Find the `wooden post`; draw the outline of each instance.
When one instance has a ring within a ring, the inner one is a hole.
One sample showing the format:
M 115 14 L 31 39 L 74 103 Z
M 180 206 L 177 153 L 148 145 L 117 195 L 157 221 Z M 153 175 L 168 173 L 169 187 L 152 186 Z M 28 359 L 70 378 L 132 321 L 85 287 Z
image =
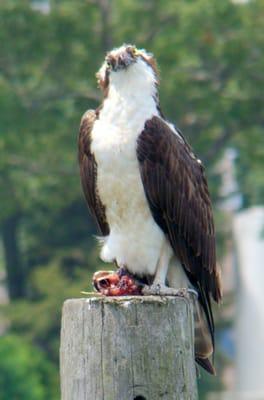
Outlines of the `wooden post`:
M 64 303 L 62 321 L 60 358 L 61 372 L 61 384 L 62 400 L 188 400 L 197 399 L 196 376 L 193 347 L 193 323 L 191 302 L 185 298 L 180 297 L 134 296 L 132 297 L 106 297 L 68 300 Z

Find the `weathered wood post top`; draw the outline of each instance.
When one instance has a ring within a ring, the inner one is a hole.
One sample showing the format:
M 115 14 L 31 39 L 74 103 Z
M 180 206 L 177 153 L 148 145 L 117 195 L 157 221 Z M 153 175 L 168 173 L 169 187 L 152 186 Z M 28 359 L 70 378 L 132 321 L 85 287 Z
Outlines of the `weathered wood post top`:
M 68 300 L 64 302 L 62 320 L 60 359 L 62 400 L 186 400 L 197 400 L 196 375 L 193 345 L 193 322 L 191 300 L 181 297 L 139 296 L 130 297 L 108 297 L 77 299 Z

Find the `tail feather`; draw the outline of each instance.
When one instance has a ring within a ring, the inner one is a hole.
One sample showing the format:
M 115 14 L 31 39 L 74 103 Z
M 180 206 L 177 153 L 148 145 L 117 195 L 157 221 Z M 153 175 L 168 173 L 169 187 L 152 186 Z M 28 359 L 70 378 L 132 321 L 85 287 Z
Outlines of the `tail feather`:
M 215 371 L 213 364 L 210 360 L 214 355 L 214 321 L 212 311 L 210 295 L 209 291 L 196 282 L 196 286 L 193 282 L 193 286 L 198 292 L 198 300 L 195 296 L 191 296 L 193 305 L 194 323 L 194 346 L 196 362 L 211 374 L 215 375 Z M 185 269 L 185 271 L 181 268 L 175 268 L 175 259 L 170 267 L 167 275 L 169 286 L 176 288 L 179 287 L 190 287 L 190 283 L 192 283 L 190 274 Z M 216 285 L 219 289 L 215 296 L 220 300 L 221 296 L 220 289 L 220 285 Z
M 210 360 L 214 353 L 214 345 L 213 326 L 209 325 L 208 316 L 205 311 L 203 306 L 200 301 L 193 297 L 194 324 L 195 338 L 195 358 L 197 363 L 201 366 L 208 372 L 213 375 L 215 375 L 215 370 L 213 364 Z
M 196 358 L 196 362 L 202 367 L 209 373 L 213 375 L 216 375 L 216 371 L 214 367 L 209 358 Z

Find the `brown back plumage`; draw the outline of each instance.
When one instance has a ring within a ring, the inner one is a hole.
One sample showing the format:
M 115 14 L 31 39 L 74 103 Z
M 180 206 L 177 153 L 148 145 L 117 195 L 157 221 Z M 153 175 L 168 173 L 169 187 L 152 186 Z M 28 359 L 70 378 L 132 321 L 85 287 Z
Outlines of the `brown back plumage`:
M 214 324 L 211 306 L 210 295 L 217 303 L 221 298 L 221 292 L 219 274 L 216 263 L 215 244 L 215 235 L 211 203 L 203 167 L 201 163 L 194 155 L 189 145 L 180 135 L 176 135 L 168 125 L 160 117 L 155 117 L 145 122 L 145 127 L 138 139 L 137 154 L 145 193 L 154 219 L 167 236 L 176 255 L 181 262 L 190 281 L 198 289 L 200 303 L 204 311 L 214 345 Z

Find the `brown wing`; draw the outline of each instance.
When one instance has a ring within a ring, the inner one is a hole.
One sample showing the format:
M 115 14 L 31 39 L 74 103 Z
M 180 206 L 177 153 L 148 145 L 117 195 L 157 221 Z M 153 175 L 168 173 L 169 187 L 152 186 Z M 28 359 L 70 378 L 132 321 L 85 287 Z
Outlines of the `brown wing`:
M 109 235 L 109 227 L 106 218 L 104 205 L 102 204 L 98 195 L 96 183 L 97 177 L 97 166 L 95 158 L 91 151 L 91 134 L 94 123 L 98 116 L 97 112 L 93 110 L 88 110 L 82 118 L 80 126 L 78 147 L 79 149 L 79 161 L 81 181 L 84 194 L 91 213 L 94 217 L 103 236 Z
M 219 274 L 216 264 L 215 243 L 215 235 L 211 203 L 203 167 L 193 154 L 190 147 L 181 135 L 176 135 L 162 119 L 154 117 L 145 123 L 145 127 L 138 139 L 137 154 L 145 193 L 154 219 L 167 236 L 175 253 L 181 262 L 191 282 L 198 290 L 200 300 L 205 312 L 213 339 L 214 325 L 210 300 L 210 294 L 218 302 L 221 297 Z

